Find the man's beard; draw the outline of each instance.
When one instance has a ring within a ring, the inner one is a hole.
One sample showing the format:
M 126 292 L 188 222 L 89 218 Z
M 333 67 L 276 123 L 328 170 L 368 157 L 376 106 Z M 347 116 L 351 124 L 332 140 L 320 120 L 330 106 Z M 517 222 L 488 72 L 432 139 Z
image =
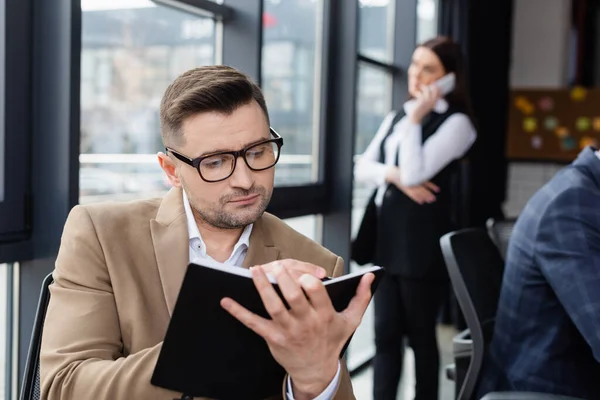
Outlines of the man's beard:
M 197 217 L 213 227 L 221 229 L 236 229 L 243 228 L 257 221 L 264 213 L 269 203 L 272 194 L 272 190 L 268 191 L 265 187 L 257 186 L 247 190 L 239 190 L 221 197 L 218 204 L 208 209 L 200 209 L 192 206 Z M 235 211 L 228 211 L 224 208 L 232 199 L 251 196 L 259 194 L 260 199 L 258 203 L 242 207 Z

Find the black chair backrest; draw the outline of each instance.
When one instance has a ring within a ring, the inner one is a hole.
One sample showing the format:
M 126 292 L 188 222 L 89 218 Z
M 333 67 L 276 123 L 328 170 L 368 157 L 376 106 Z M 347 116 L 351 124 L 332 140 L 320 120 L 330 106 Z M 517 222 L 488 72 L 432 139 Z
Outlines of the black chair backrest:
M 498 248 L 503 258 L 505 259 L 511 234 L 517 219 L 512 218 L 510 219 L 498 220 L 491 218 L 486 221 L 486 224 L 488 233 L 492 240 Z
M 469 400 L 473 398 L 483 362 L 485 353 L 493 332 L 493 323 L 496 313 L 504 267 L 504 262 L 496 246 L 492 241 L 484 229 L 470 228 L 445 234 L 440 240 L 442 250 L 457 301 L 464 315 L 467 326 L 470 332 L 473 344 L 472 356 L 468 371 L 457 398 L 461 400 Z
M 39 361 L 39 356 L 41 343 L 42 333 L 46 312 L 50 297 L 49 286 L 53 281 L 52 274 L 48 274 L 43 281 L 37 308 L 27 359 L 25 367 L 23 381 L 21 389 L 20 400 L 39 400 L 41 395 Z

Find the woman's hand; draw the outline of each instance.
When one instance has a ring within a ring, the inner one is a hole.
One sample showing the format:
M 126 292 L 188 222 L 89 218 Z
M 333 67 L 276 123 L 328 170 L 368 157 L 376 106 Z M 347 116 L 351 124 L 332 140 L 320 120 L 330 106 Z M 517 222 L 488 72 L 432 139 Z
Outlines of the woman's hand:
M 400 171 L 398 167 L 394 166 L 389 168 L 386 174 L 386 182 L 393 184 L 415 202 L 421 205 L 427 203 L 433 203 L 436 199 L 435 193 L 439 192 L 439 187 L 431 182 L 426 182 L 420 185 L 408 187 L 403 185 L 400 180 Z
M 428 86 L 422 84 L 420 93 L 416 99 L 416 104 L 409 116 L 412 123 L 416 124 L 420 124 L 423 118 L 432 111 L 436 103 L 441 96 L 441 92 L 439 88 L 435 85 Z
M 421 205 L 426 203 L 428 204 L 432 203 L 436 201 L 436 197 L 434 193 L 438 193 L 439 189 L 436 185 L 431 182 L 427 182 L 419 186 L 410 187 L 406 187 L 400 188 L 407 196 L 417 203 Z

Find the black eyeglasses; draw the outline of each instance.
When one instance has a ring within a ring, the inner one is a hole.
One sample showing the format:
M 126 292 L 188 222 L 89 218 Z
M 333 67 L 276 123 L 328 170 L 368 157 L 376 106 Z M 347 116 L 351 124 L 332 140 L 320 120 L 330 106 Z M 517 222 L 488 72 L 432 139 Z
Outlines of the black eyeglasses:
M 171 153 L 178 159 L 196 169 L 203 180 L 210 183 L 222 181 L 230 177 L 234 172 L 238 158 L 242 157 L 249 168 L 254 171 L 262 171 L 271 168 L 278 162 L 280 154 L 280 150 L 283 145 L 283 138 L 274 130 L 270 127 L 270 133 L 274 138 L 261 141 L 238 151 L 228 151 L 215 153 L 206 155 L 193 159 L 167 147 L 166 151 Z

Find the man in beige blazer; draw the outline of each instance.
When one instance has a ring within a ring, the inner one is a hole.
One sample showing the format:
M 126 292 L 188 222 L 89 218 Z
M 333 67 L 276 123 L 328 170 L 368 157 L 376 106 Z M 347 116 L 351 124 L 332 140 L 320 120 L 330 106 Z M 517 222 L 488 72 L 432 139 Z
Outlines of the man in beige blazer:
M 56 265 L 41 347 L 41 384 L 43 399 L 179 399 L 183 395 L 153 386 L 150 381 L 185 271 L 190 261 L 217 262 L 251 269 L 254 282 L 271 317 L 267 320 L 253 314 L 231 299 L 222 299 L 222 307 L 265 339 L 274 357 L 288 373 L 282 385 L 282 394 L 274 394 L 273 399 L 301 400 L 305 399 L 338 400 L 354 399 L 347 368 L 338 357 L 347 340 L 358 325 L 371 298 L 370 286 L 373 277 L 369 274 L 364 277 L 350 306 L 340 314 L 335 311 L 319 278 L 328 275 L 340 275 L 343 271 L 343 260 L 297 232 L 275 217 L 264 212 L 272 194 L 275 167 L 283 140 L 270 127 L 267 109 L 260 89 L 244 75 L 234 69 L 222 66 L 196 68 L 178 77 L 166 91 L 161 104 L 161 131 L 167 154 L 159 153 L 159 162 L 174 187 L 164 198 L 126 203 L 77 206 L 71 212 L 66 222 Z M 267 279 L 266 273 L 274 274 L 291 309 L 286 308 Z

